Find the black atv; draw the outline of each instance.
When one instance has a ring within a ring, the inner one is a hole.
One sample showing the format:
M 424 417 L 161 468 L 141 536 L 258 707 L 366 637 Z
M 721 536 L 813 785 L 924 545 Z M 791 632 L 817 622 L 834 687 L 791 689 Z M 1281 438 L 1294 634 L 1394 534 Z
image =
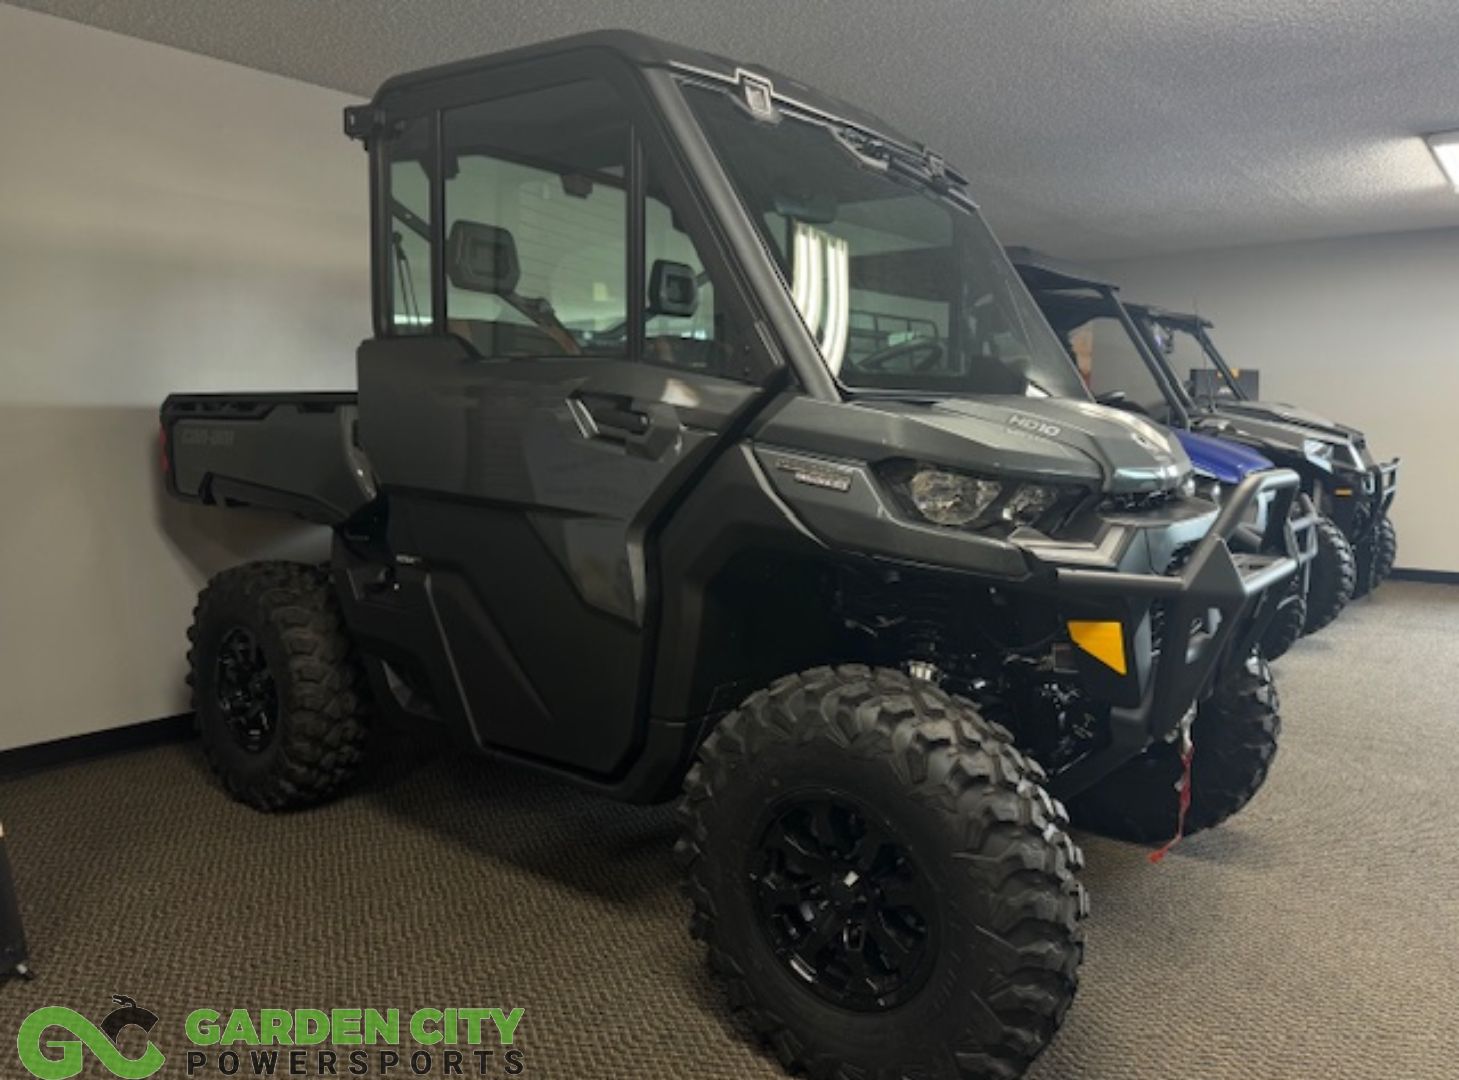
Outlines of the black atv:
M 635 35 L 602 32 L 402 76 L 346 115 L 346 130 L 370 150 L 375 334 L 358 349 L 358 393 L 173 395 L 161 407 L 168 486 L 180 498 L 289 511 L 334 530 L 328 566 L 257 562 L 218 574 L 201 594 L 189 640 L 192 687 L 204 748 L 229 791 L 262 810 L 304 806 L 334 794 L 360 763 L 377 719 L 447 729 L 481 752 L 630 801 L 681 800 L 678 846 L 697 933 L 739 1004 L 784 1063 L 818 1076 L 1015 1077 L 1052 1038 L 1077 988 L 1086 902 L 1062 797 L 1112 831 L 1151 842 L 1219 823 L 1260 788 L 1276 750 L 1279 721 L 1272 677 L 1253 649 L 1297 565 L 1286 522 L 1299 477 L 1286 469 L 1250 475 L 1217 506 L 1193 495 L 1189 460 L 1168 432 L 1094 403 L 950 166 L 864 112 L 766 71 Z M 1231 547 L 1249 507 L 1271 495 L 1272 519 L 1254 552 Z
M 1008 255 L 1067 350 L 1074 356 L 1078 339 L 1085 354 L 1081 372 L 1099 402 L 1139 414 L 1173 429 L 1194 465 L 1197 493 L 1218 503 L 1250 473 L 1272 468 L 1272 462 L 1245 445 L 1196 431 L 1197 409 L 1133 321 L 1114 284 L 1089 271 L 1025 247 L 1009 247 Z M 1263 656 L 1269 660 L 1281 658 L 1302 635 L 1307 627 L 1308 595 L 1315 574 L 1317 589 L 1314 603 L 1332 604 L 1333 575 L 1328 564 L 1313 568 L 1322 529 L 1331 534 L 1337 527 L 1317 516 L 1306 494 L 1292 507 L 1294 538 L 1303 558 L 1303 570 L 1292 578 L 1275 614 L 1259 643 Z M 1259 550 L 1271 497 L 1256 501 L 1233 541 L 1249 550 Z
M 1352 596 L 1361 596 L 1382 583 L 1393 572 L 1398 539 L 1389 512 L 1398 487 L 1399 458 L 1379 463 L 1369 450 L 1364 433 L 1293 406 L 1250 400 L 1236 372 L 1228 365 L 1209 334 L 1213 323 L 1196 315 L 1178 313 L 1140 305 L 1130 305 L 1134 320 L 1177 381 L 1174 363 L 1178 350 L 1191 372 L 1186 388 L 1195 398 L 1198 428 L 1257 447 L 1278 465 L 1294 469 L 1302 478 L 1304 490 L 1333 525 L 1318 534 L 1325 551 L 1341 554 L 1344 550 L 1339 533 L 1350 551 Z M 1322 626 L 1342 609 L 1334 605 L 1309 614 L 1311 625 Z M 1195 372 L 1205 372 L 1198 387 Z

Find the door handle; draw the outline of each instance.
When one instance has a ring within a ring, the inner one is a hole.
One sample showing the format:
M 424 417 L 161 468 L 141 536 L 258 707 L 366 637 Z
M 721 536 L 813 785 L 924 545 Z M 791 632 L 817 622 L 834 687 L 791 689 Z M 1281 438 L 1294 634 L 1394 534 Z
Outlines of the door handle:
M 617 395 L 578 393 L 573 395 L 591 419 L 595 428 L 609 437 L 620 436 L 641 436 L 647 434 L 652 423 L 649 414 L 635 407 L 631 399 Z

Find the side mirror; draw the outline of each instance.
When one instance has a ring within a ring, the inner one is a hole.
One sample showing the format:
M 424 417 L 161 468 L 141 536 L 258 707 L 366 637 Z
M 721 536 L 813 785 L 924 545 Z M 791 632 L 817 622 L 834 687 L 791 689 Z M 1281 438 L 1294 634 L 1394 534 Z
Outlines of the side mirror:
M 692 317 L 697 309 L 698 291 L 697 277 L 693 269 L 685 264 L 659 259 L 653 262 L 650 274 L 648 297 L 649 316 L 662 315 L 681 317 Z
M 509 230 L 481 223 L 459 219 L 453 223 L 447 240 L 446 269 L 448 280 L 457 288 L 475 292 L 503 295 L 514 293 L 521 272 L 514 240 Z

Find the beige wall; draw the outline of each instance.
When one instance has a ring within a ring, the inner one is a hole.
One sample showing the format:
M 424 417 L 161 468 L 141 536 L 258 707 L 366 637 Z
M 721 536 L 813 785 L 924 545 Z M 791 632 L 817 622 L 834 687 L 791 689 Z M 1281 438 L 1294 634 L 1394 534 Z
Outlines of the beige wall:
M 339 132 L 344 95 L 0 5 L 0 296 L 0 750 L 184 711 L 183 637 L 197 586 L 216 568 L 262 554 L 323 551 L 319 534 L 270 518 L 187 507 L 162 498 L 156 465 L 156 406 L 169 390 L 332 388 L 353 386 L 353 345 L 368 332 L 365 159 Z
M 1376 455 L 1403 457 L 1402 486 L 1393 514 L 1400 537 L 1400 567 L 1459 572 L 1459 534 L 1452 519 L 1459 504 L 1459 469 L 1455 466 L 1459 404 L 1459 229 L 1324 241 L 1116 262 L 1103 267 L 1131 299 L 1199 312 L 1215 322 L 1214 340 L 1230 364 L 1260 369 L 1262 397 L 1298 404 L 1364 430 Z

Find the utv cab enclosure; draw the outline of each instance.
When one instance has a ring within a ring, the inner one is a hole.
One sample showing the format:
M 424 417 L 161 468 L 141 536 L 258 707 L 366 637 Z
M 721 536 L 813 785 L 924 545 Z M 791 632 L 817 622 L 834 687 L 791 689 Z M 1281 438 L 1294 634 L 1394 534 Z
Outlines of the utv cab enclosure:
M 375 327 L 358 351 L 358 394 L 173 395 L 161 408 L 168 488 L 182 499 L 288 511 L 334 530 L 329 566 L 255 563 L 216 575 L 201 595 L 190 637 L 191 682 L 205 749 L 234 795 L 265 810 L 321 801 L 349 778 L 381 713 L 410 730 L 441 727 L 483 752 L 633 801 L 681 797 L 678 860 L 714 965 L 782 1061 L 820 1076 L 1010 1077 L 1051 1039 L 1075 991 L 1086 908 L 1062 795 L 1090 826 L 1148 842 L 1214 825 L 1239 810 L 1267 777 L 1279 727 L 1273 686 L 1254 645 L 1298 563 L 1285 522 L 1298 477 L 1281 469 L 1251 473 L 1217 504 L 1192 495 L 1190 464 L 1176 439 L 1149 422 L 1096 404 L 982 221 L 961 177 L 938 157 L 862 112 L 779 75 L 631 34 L 602 32 L 399 77 L 345 118 L 370 153 Z M 1270 496 L 1275 513 L 1253 550 L 1231 550 L 1248 507 Z

